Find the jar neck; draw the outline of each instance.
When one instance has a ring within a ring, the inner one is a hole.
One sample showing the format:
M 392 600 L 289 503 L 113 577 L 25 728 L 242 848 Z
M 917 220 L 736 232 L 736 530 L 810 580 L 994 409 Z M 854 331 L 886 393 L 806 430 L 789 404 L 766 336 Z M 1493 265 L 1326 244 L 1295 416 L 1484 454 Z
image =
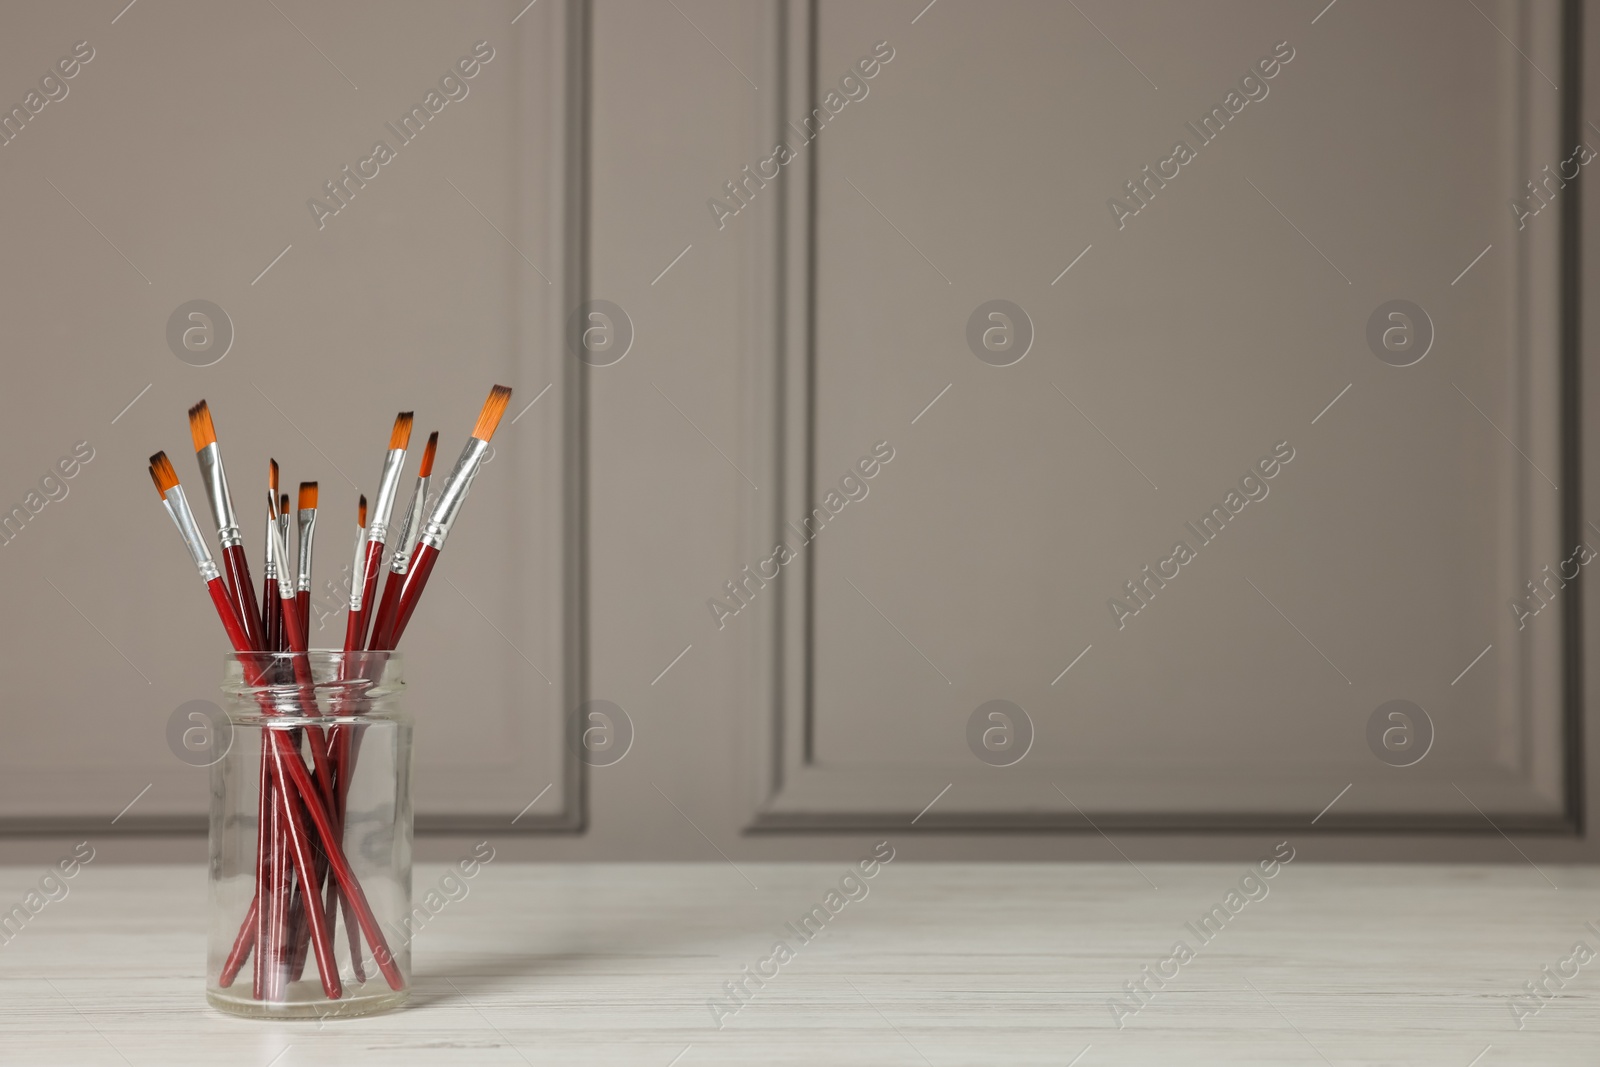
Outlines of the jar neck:
M 314 650 L 308 653 L 264 652 L 230 654 L 225 661 L 223 690 L 276 711 L 304 715 L 335 714 L 356 705 L 368 705 L 391 698 L 405 687 L 400 655 L 390 652 L 344 652 Z

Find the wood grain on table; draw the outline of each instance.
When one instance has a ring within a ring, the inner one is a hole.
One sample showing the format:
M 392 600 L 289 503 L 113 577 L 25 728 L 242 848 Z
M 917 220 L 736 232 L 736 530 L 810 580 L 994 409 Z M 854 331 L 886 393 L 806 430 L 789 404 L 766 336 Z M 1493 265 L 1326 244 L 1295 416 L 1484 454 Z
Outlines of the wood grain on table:
M 1555 986 L 1540 970 L 1568 971 L 1576 942 L 1600 951 L 1600 875 L 1591 868 L 1314 865 L 1302 858 L 1244 887 L 1219 931 L 1203 942 L 1189 927 L 1239 889 L 1250 865 L 916 864 L 905 846 L 871 878 L 845 882 L 850 864 L 490 864 L 421 928 L 414 943 L 414 1003 L 399 1013 L 338 1022 L 258 1023 L 212 1011 L 203 998 L 205 879 L 203 867 L 89 865 L 0 950 L 0 1063 L 104 1065 L 554 1064 L 680 1067 L 720 1064 L 868 1065 L 1417 1064 L 1451 1067 L 1600 1062 L 1600 958 Z M 0 911 L 24 899 L 43 869 L 0 867 Z M 748 968 L 775 972 L 736 1012 L 725 988 Z M 418 865 L 413 887 L 419 902 L 438 886 L 444 866 Z M 828 919 L 806 942 L 789 928 L 818 907 Z M 1137 1012 L 1113 1010 L 1136 1004 L 1124 984 L 1142 981 L 1152 992 Z M 1544 978 L 1552 996 L 1533 1000 L 1523 986 Z M 1187 962 L 1167 963 L 1180 939 L 1195 951 Z M 1157 988 L 1142 968 L 1178 974 Z

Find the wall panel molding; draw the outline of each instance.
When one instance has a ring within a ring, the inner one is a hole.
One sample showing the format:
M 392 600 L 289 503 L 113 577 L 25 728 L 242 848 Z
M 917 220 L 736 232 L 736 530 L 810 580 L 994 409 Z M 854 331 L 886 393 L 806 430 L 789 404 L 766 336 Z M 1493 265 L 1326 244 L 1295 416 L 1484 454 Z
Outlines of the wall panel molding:
M 746 740 L 750 796 L 746 833 L 1096 833 L 1104 829 L 1154 835 L 1301 833 L 1366 836 L 1493 837 L 1502 831 L 1559 839 L 1581 835 L 1584 823 L 1583 599 L 1573 594 L 1562 606 L 1559 626 L 1512 671 L 1500 697 L 1504 714 L 1515 719 L 1525 702 L 1548 702 L 1561 739 L 1557 764 L 1541 767 L 1533 741 L 1514 747 L 1503 769 L 1484 781 L 1484 806 L 1495 818 L 1445 809 L 1419 791 L 1408 811 L 1332 812 L 1312 825 L 1301 814 L 1252 808 L 1248 789 L 1234 793 L 1202 784 L 1151 792 L 1150 803 L 1084 812 L 1064 803 L 1047 772 L 1016 773 L 1003 785 L 975 770 L 893 765 L 830 766 L 817 755 L 815 671 L 817 556 L 807 551 L 784 567 L 784 577 L 759 608 L 746 688 L 751 730 Z M 770 353 L 751 380 L 750 401 L 767 436 L 757 438 L 764 479 L 780 488 L 770 499 L 753 502 L 747 517 L 751 553 L 765 553 L 818 499 L 817 293 L 819 172 L 828 150 L 825 138 L 787 171 L 776 194 L 783 204 L 750 239 L 747 254 L 759 267 L 765 312 L 753 329 L 754 349 Z M 1574 544 L 1585 530 L 1580 489 L 1586 473 L 1580 394 L 1581 217 L 1575 183 L 1564 195 L 1558 222 L 1519 247 L 1519 322 L 1525 367 L 1519 371 L 1517 437 L 1552 438 L 1560 457 L 1560 502 L 1527 507 L 1503 537 L 1501 567 L 1518 574 L 1544 550 L 1533 547 L 1555 537 Z M 1514 4 L 1524 33 L 1559 58 L 1561 94 L 1550 94 L 1526 68 L 1516 109 L 1524 128 L 1511 168 L 1537 173 L 1549 144 L 1581 141 L 1583 2 L 1570 0 L 1558 10 Z M 774 138 L 785 139 L 792 119 L 817 100 L 819 19 L 827 17 L 827 0 L 793 0 L 772 4 L 770 65 L 762 81 L 780 86 L 769 115 Z M 1561 797 L 1558 815 L 1540 809 L 1552 780 Z M 947 784 L 955 788 L 931 810 L 917 814 Z M 1508 466 L 1517 479 L 1533 479 L 1531 471 Z M 1162 795 L 1202 799 L 1168 805 Z
M 175 212 L 143 168 L 80 175 L 74 190 L 145 264 L 153 288 L 125 294 L 126 276 L 85 274 L 75 299 L 101 310 L 36 372 L 14 366 L 21 397 L 69 382 L 91 395 L 95 413 L 87 433 L 100 455 L 48 517 L 54 530 L 10 546 L 0 584 L 36 617 L 13 626 L 12 679 L 48 675 L 43 648 L 83 648 L 83 654 L 42 697 L 14 683 L 7 709 L 11 762 L 0 774 L 0 837 L 204 836 L 206 771 L 179 764 L 160 735 L 168 708 L 187 698 L 218 699 L 221 643 L 201 590 L 167 581 L 183 552 L 130 458 L 180 441 L 183 407 L 205 394 L 226 433 L 239 513 L 256 459 L 274 449 L 289 478 L 320 477 L 324 516 L 316 554 L 318 584 L 347 563 L 345 503 L 361 488 L 330 463 L 368 479 L 380 457 L 365 434 L 369 398 L 415 405 L 421 434 L 437 426 L 450 461 L 468 429 L 455 419 L 456 400 L 476 411 L 490 380 L 512 383 L 517 392 L 471 504 L 412 631 L 415 654 L 406 707 L 438 744 L 419 750 L 412 778 L 418 835 L 581 833 L 586 827 L 586 768 L 578 757 L 572 716 L 587 689 L 586 368 L 566 350 L 565 321 L 588 291 L 590 19 L 588 0 L 548 0 L 513 23 L 523 3 L 417 9 L 396 40 L 373 43 L 355 31 L 370 14 L 352 8 L 322 28 L 349 44 L 349 67 L 367 71 L 359 98 L 331 69 L 293 76 L 256 55 L 199 72 L 207 89 L 179 105 L 195 114 L 142 147 L 155 156 L 193 148 L 210 107 L 244 108 L 259 85 L 291 93 L 325 75 L 349 96 L 309 112 L 297 101 L 255 118 L 249 149 L 225 135 L 201 142 L 200 168 L 215 167 L 227 181 L 195 181 L 215 193 Z M 373 108 L 421 96 L 455 55 L 472 49 L 476 32 L 497 51 L 419 140 L 320 230 L 305 218 L 309 178 L 385 131 Z M 66 171 L 79 146 L 120 132 L 159 66 L 103 68 L 97 98 L 75 92 L 77 140 L 34 141 L 17 165 Z M 157 338 L 180 285 L 184 296 L 215 296 L 234 316 L 238 340 L 228 358 L 202 370 L 175 360 Z M 201 5 L 133 14 L 118 29 L 152 49 L 186 47 L 164 20 L 184 18 L 187 32 L 239 16 Z M 130 220 L 159 219 L 167 244 L 191 258 L 180 271 L 159 258 Z M 10 320 L 20 351 L 37 328 L 63 338 L 58 307 L 32 299 L 55 319 L 39 327 L 32 312 Z M 130 524 L 131 543 L 118 553 L 85 552 L 76 539 Z M 71 36 L 52 22 L 77 16 L 42 8 L 28 17 L 41 41 Z M 107 428 L 107 420 L 148 380 L 149 395 Z M 91 342 L 94 328 L 119 330 L 126 349 Z M 40 578 L 49 574 L 84 612 L 81 620 Z M 26 441 L 37 428 L 15 410 L 8 429 Z M 260 530 L 247 520 L 247 552 L 260 565 Z M 272 249 L 249 270 L 234 261 L 259 245 Z M 547 386 L 549 394 L 517 426 L 512 419 Z M 250 200 L 255 217 L 228 211 L 233 195 Z M 273 377 L 302 391 L 292 407 Z M 250 278 L 292 237 L 269 273 Z M 91 381 L 76 363 L 97 359 Z M 236 166 L 239 151 L 262 165 Z

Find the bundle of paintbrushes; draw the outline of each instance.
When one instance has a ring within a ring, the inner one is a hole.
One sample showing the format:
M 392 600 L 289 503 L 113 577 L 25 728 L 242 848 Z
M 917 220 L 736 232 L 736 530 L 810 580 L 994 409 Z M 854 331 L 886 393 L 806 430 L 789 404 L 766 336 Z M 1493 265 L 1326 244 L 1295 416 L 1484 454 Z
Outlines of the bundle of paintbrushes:
M 285 1001 L 289 985 L 300 980 L 309 956 L 315 959 L 323 995 L 332 1001 L 342 997 L 345 980 L 366 983 L 365 961 L 374 962 L 393 990 L 403 990 L 406 980 L 347 855 L 344 832 L 351 780 L 355 775 L 361 728 L 351 725 L 351 694 L 378 683 L 388 651 L 397 649 L 510 398 L 511 389 L 495 385 L 453 470 L 436 493 L 429 493 L 438 432 L 428 437 L 410 499 L 393 538 L 389 534 L 412 431 L 413 413 L 404 411 L 395 419 L 371 508 L 361 495 L 343 648 L 334 653 L 307 652 L 319 483 L 301 482 L 298 495 L 298 553 L 290 557 L 290 495 L 279 492 L 279 464 L 269 462 L 261 598 L 258 602 L 211 412 L 204 400 L 189 410 L 190 430 L 223 566 L 219 569 L 166 453 L 152 455 L 149 473 L 204 582 L 238 662 L 240 673 L 263 721 L 255 815 L 254 893 L 214 985 L 228 988 L 253 955 L 252 1000 L 268 1004 Z M 313 675 L 313 656 L 335 658 L 338 685 L 329 692 Z M 348 974 L 341 973 L 334 946 L 341 917 L 348 946 Z M 388 577 L 378 598 L 378 580 L 386 552 L 390 553 Z

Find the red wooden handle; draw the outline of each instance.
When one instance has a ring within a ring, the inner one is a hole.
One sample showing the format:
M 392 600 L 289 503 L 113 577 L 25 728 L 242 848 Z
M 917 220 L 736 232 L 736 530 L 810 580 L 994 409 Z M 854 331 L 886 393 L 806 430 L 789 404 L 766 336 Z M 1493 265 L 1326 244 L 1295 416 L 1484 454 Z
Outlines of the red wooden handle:
M 219 986 L 226 988 L 232 984 L 257 940 L 256 924 L 259 906 L 259 892 L 252 900 L 231 951 L 224 964 L 219 979 Z M 260 875 L 258 871 L 258 884 L 260 884 Z
M 207 581 L 208 591 L 231 643 L 236 650 L 250 647 L 247 635 L 242 626 L 234 604 L 220 576 Z
M 376 649 L 380 639 L 392 625 L 399 605 L 400 593 L 404 583 L 404 576 L 390 571 L 385 581 L 383 594 L 372 626 L 370 647 Z
M 319 792 L 283 731 L 271 731 L 282 758 L 276 761 L 278 766 L 287 772 L 288 778 L 298 792 L 325 846 L 330 868 L 342 892 L 354 909 L 356 919 L 373 951 L 379 967 L 394 990 L 404 989 L 405 983 L 360 884 L 350 868 Z M 309 867 L 304 876 L 311 885 Z
M 253 580 L 241 545 L 233 545 L 223 550 L 224 567 L 234 604 L 248 640 L 245 650 L 265 648 L 264 637 L 261 627 L 261 616 L 253 584 Z
M 382 541 L 368 541 L 366 554 L 362 603 L 356 636 L 356 645 L 347 651 L 361 650 L 365 645 L 367 625 L 376 615 L 374 600 L 376 592 L 377 580 L 385 545 Z
M 363 627 L 362 613 L 361 609 L 349 608 L 347 612 L 347 626 L 343 646 L 344 652 L 350 652 L 355 650 L 359 647 L 360 633 Z
M 293 864 L 302 885 L 310 890 L 302 894 L 323 989 L 329 999 L 339 999 L 342 992 L 326 914 L 320 897 L 316 891 L 315 869 L 310 847 L 303 828 L 298 822 L 292 799 L 286 789 L 277 790 L 278 807 L 284 825 L 288 830 L 287 838 Z M 274 759 L 282 779 L 282 768 L 287 762 L 291 776 L 296 769 L 304 777 L 305 770 L 300 757 L 284 731 L 268 729 L 276 748 Z M 276 876 L 286 884 L 289 873 L 283 869 Z M 316 813 L 316 802 L 308 798 L 307 807 Z M 285 938 L 277 935 L 271 943 L 283 945 Z M 324 843 L 332 839 L 324 832 Z
M 373 649 L 390 650 L 396 648 L 409 622 L 439 554 L 438 550 L 427 544 L 420 544 L 408 570 L 400 596 L 400 603 L 395 617 L 381 640 L 375 639 L 372 645 Z
M 285 810 L 285 802 L 293 803 L 288 789 L 278 783 L 268 793 L 269 814 L 268 821 L 269 858 L 268 869 L 269 904 L 266 915 L 266 936 L 258 956 L 257 970 L 265 973 L 266 1000 L 283 1000 L 288 986 L 281 960 L 286 939 L 291 879 L 288 837 L 291 814 Z M 293 832 L 298 836 L 304 836 L 304 824 L 300 821 Z M 263 736 L 264 748 L 272 753 L 272 747 Z M 322 975 L 325 984 L 328 976 Z
M 398 991 L 406 985 L 372 909 L 343 852 L 340 837 L 330 820 L 323 790 L 314 783 L 285 731 L 268 729 L 268 742 L 272 747 L 272 772 L 284 796 L 292 785 L 316 829 L 331 870 L 389 985 Z M 325 989 L 331 999 L 339 996 L 337 971 L 321 901 L 306 901 L 311 924 L 313 945 Z M 297 870 L 305 886 L 315 885 L 306 832 L 293 802 L 279 805 L 280 814 L 286 814 L 286 831 Z M 284 605 L 285 630 L 292 651 L 305 653 L 305 633 L 292 602 Z M 247 685 L 264 685 L 264 668 L 248 645 L 234 645 L 243 660 Z M 313 757 L 327 789 L 332 779 L 325 776 L 327 752 L 320 727 L 311 727 Z M 297 683 L 303 687 L 311 685 L 310 669 L 304 655 L 294 657 Z M 261 954 L 258 936 L 258 960 Z
M 261 799 L 258 830 L 257 893 L 219 977 L 219 985 L 225 988 L 231 985 L 255 944 L 268 942 L 262 936 L 265 916 L 260 914 L 260 887 L 268 885 L 270 879 L 269 860 L 271 841 L 269 824 L 272 810 L 271 792 L 273 788 L 268 753 L 263 749 L 260 779 Z M 250 641 L 241 622 L 237 608 L 220 576 L 207 581 L 208 591 L 230 642 L 237 652 L 251 649 Z M 253 989 L 255 999 L 265 999 L 268 974 L 265 956 L 258 953 Z
M 264 579 L 263 590 L 263 629 L 265 646 L 268 651 L 283 651 L 286 647 L 283 638 L 281 598 L 278 578 Z

